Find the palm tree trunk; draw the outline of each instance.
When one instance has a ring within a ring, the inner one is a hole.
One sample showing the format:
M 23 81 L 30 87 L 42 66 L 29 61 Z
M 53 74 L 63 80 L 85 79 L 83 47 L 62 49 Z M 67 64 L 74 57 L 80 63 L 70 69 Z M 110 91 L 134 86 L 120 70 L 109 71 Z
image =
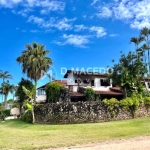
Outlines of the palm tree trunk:
M 36 98 L 36 92 L 35 90 L 34 97 L 32 104 L 32 116 L 33 122 L 32 123 L 34 124 L 36 122 L 34 109 Z M 35 86 L 37 82 L 35 78 Z
M 2 102 L 4 102 L 4 88 L 2 86 Z M 1 84 L 4 84 L 4 77 L 3 79 L 3 83 Z M 4 105 L 5 107 L 5 102 Z
M 150 60 L 149 53 L 149 49 L 148 51 L 148 74 L 150 74 Z
M 7 107 L 7 100 L 8 94 L 5 95 L 4 104 L 6 110 Z

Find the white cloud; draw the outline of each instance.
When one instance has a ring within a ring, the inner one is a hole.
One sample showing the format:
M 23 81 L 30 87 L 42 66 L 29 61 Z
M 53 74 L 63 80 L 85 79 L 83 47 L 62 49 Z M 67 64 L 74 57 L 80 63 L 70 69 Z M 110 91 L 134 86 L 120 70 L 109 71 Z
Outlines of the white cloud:
M 91 26 L 89 30 L 92 32 L 96 32 L 96 34 L 97 38 L 105 36 L 107 33 L 106 33 L 104 28 L 102 27 L 92 26 L 92 28 Z
M 11 11 L 15 14 L 22 15 L 23 17 L 27 17 L 28 13 L 34 11 L 30 8 L 26 8 L 24 9 L 19 11 L 13 10 Z
M 62 42 L 58 41 L 57 42 L 55 41 L 56 44 L 61 45 L 66 45 L 67 44 L 72 45 L 76 47 L 85 48 L 87 48 L 87 46 L 84 46 L 89 43 L 89 37 L 84 35 L 75 35 L 71 34 L 69 35 L 63 34 L 62 38 L 66 41 Z
M 99 0 L 92 0 L 94 1 L 90 4 L 92 5 L 96 4 L 98 1 Z
M 40 31 L 37 30 L 32 30 L 29 32 L 36 33 Z
M 113 37 L 115 37 L 119 35 L 117 34 L 111 34 L 108 36 Z
M 46 13 L 46 14 L 51 11 L 63 11 L 65 7 L 65 2 L 64 2 L 57 0 L 0 0 L 0 6 L 3 7 L 8 8 L 12 8 L 18 5 L 24 7 L 24 9 L 27 8 L 40 7 L 41 9 L 41 13 Z
M 82 24 L 83 25 L 77 25 L 73 26 L 76 28 L 74 30 L 77 32 L 87 29 L 87 27 Z
M 131 29 L 132 28 L 135 28 L 140 29 L 146 26 L 149 27 L 150 27 L 150 0 L 125 0 L 117 1 L 119 0 L 114 0 L 114 2 L 112 3 L 103 4 L 103 6 L 98 6 L 98 13 L 97 11 L 96 15 L 101 18 L 104 17 L 106 18 L 111 17 L 114 19 L 121 20 L 125 22 L 126 23 L 130 24 Z
M 76 20 L 76 18 L 69 19 L 65 18 L 64 18 L 60 20 L 55 20 L 57 19 L 52 17 L 48 20 L 44 20 L 43 18 L 37 17 L 32 15 L 32 17 L 31 15 L 28 19 L 28 22 L 32 22 L 39 25 L 40 27 L 49 28 L 57 28 L 59 30 L 70 30 L 74 27 L 72 27 L 72 22 Z
M 71 19 L 63 18 L 63 19 L 58 21 L 51 26 L 58 28 L 60 30 L 68 30 L 72 29 L 72 22 L 76 20 L 76 18 Z
M 32 15 L 32 16 L 29 17 L 28 22 L 32 22 L 41 26 L 43 23 L 44 25 L 44 21 L 45 22 L 43 18 L 40 18 Z
M 24 0 L 0 0 L 0 6 L 2 7 L 11 8 L 19 3 L 23 1 Z
M 64 2 L 56 1 L 52 1 L 44 0 L 46 1 L 41 1 L 40 6 L 44 7 L 45 8 L 41 10 L 42 15 L 43 14 L 46 14 L 51 11 L 63 11 L 65 7 L 65 3 Z
M 112 12 L 109 8 L 105 7 L 102 7 L 102 8 L 99 13 L 95 14 L 99 17 L 102 17 L 107 18 L 112 16 Z

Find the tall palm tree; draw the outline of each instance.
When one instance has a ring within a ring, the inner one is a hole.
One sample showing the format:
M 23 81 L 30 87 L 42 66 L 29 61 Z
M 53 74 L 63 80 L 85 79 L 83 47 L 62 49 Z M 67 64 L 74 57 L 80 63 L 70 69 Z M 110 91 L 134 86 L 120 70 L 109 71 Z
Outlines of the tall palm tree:
M 22 69 L 23 73 L 26 73 L 29 78 L 33 80 L 34 80 L 35 84 L 36 84 L 38 80 L 39 80 L 41 76 L 41 72 L 44 71 L 46 72 L 50 67 L 51 64 L 52 66 L 52 62 L 51 58 L 45 56 L 49 53 L 49 50 L 45 50 L 45 46 L 37 43 L 32 43 L 31 45 L 27 44 L 26 46 L 26 50 L 22 51 L 21 57 L 20 55 L 16 60 L 22 65 Z M 32 114 L 33 118 L 33 124 L 35 121 L 34 114 Z M 34 101 L 35 103 L 36 94 L 34 97 Z M 34 110 L 33 111 L 34 113 Z
M 8 71 L 4 71 L 4 73 L 1 69 L 0 72 L 0 78 L 2 78 L 2 84 L 4 84 L 6 78 L 7 79 L 13 79 L 12 76 L 13 75 L 10 75 Z M 3 94 L 2 95 L 2 102 L 3 100 Z M 2 88 L 2 93 L 3 93 L 3 89 Z
M 142 36 L 138 36 L 140 37 L 132 37 L 130 40 L 131 43 L 132 41 L 135 45 L 135 50 L 137 54 L 138 51 L 138 46 L 144 39 L 144 37 Z
M 6 83 L 5 81 L 2 85 L 3 93 L 5 98 L 4 99 L 4 105 L 6 109 L 7 103 L 7 98 L 9 93 L 13 93 L 14 85 L 11 85 L 8 80 Z
M 26 73 L 29 78 L 34 80 L 35 82 L 35 83 L 40 79 L 41 75 L 41 71 L 45 71 L 46 72 L 50 67 L 51 64 L 52 66 L 52 60 L 49 58 L 45 56 L 49 53 L 49 50 L 44 50 L 45 46 L 40 44 L 34 43 L 32 43 L 32 45 L 27 44 L 26 46 L 27 50 L 24 50 L 21 55 L 21 56 L 18 57 L 17 60 L 21 65 L 22 63 L 22 69 L 23 73 Z
M 142 29 L 140 34 L 143 36 L 144 36 L 147 47 L 148 53 L 148 70 L 150 74 L 150 51 L 149 53 L 150 47 L 150 42 L 149 44 L 150 40 L 149 38 L 150 34 L 150 29 L 149 29 L 146 27 L 145 27 Z
M 145 62 L 146 65 L 146 53 L 145 52 L 150 49 L 148 48 L 147 44 L 143 44 L 141 47 L 142 53 L 143 51 L 143 55 Z

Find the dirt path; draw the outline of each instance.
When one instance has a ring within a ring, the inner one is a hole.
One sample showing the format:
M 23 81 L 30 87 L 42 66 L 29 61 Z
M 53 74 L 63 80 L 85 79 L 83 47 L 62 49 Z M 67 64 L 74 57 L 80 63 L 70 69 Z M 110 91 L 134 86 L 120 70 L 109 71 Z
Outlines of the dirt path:
M 140 137 L 127 139 L 111 140 L 103 142 L 95 143 L 91 143 L 83 145 L 80 145 L 68 147 L 59 148 L 51 149 L 47 149 L 50 150 L 150 150 L 150 136 L 146 136 L 144 137 Z

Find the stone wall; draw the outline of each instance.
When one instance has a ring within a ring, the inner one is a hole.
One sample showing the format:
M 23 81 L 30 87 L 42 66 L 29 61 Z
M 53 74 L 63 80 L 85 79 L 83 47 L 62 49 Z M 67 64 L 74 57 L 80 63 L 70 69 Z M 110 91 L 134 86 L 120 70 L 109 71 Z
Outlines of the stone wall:
M 74 123 L 101 122 L 113 120 L 122 120 L 129 119 L 133 118 L 131 113 L 128 111 L 120 109 L 116 109 L 115 112 L 115 116 L 112 117 L 111 112 L 108 111 L 107 107 L 102 104 L 103 103 L 91 102 L 74 102 L 76 103 L 70 102 L 66 102 L 64 103 L 52 103 L 39 105 L 35 107 L 35 115 L 36 121 L 37 123 L 56 124 L 70 124 Z M 135 117 L 139 117 L 150 116 L 150 109 L 146 109 L 144 106 L 140 106 L 138 110 L 136 112 Z

